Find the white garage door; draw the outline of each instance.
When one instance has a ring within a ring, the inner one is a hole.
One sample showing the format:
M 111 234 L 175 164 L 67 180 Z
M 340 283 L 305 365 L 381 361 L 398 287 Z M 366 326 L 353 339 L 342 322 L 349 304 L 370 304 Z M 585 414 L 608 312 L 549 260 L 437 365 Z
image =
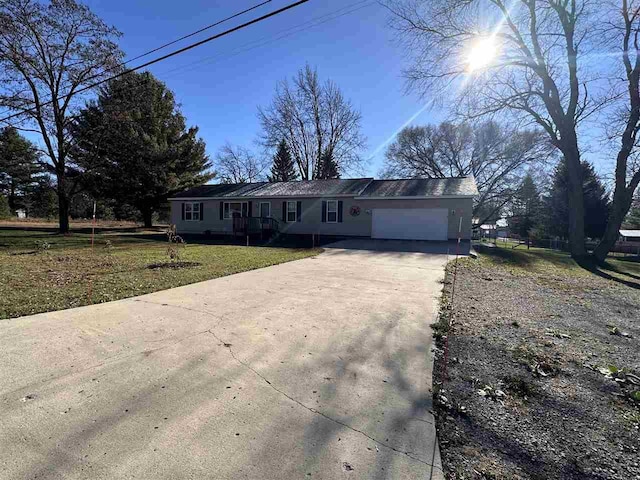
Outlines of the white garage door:
M 372 220 L 372 238 L 383 239 L 437 240 L 448 240 L 448 209 L 373 209 Z

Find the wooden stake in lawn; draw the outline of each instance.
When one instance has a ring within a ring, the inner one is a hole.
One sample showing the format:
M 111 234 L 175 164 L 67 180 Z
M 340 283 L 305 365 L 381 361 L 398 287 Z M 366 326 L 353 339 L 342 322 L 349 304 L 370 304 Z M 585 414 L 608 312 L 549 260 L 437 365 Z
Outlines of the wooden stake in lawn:
M 445 338 L 443 369 L 443 382 L 447 377 L 447 369 L 449 346 L 449 337 L 452 333 L 453 327 L 453 310 L 455 291 L 455 287 L 457 272 L 457 267 L 460 250 L 462 221 L 463 212 L 461 209 L 460 213 L 459 226 L 456 250 L 456 256 L 454 264 L 454 269 L 450 301 L 450 309 L 449 316 L 447 320 L 448 326 Z
M 96 201 L 94 201 L 93 207 L 92 226 L 91 243 L 91 247 L 92 255 L 94 252 L 94 240 L 96 220 Z M 92 302 L 92 283 L 93 279 L 92 276 L 89 276 L 88 295 L 88 303 L 91 304 Z
M 94 239 L 96 220 L 96 201 L 94 201 L 93 208 L 92 227 L 91 244 L 92 250 L 93 252 L 94 244 Z

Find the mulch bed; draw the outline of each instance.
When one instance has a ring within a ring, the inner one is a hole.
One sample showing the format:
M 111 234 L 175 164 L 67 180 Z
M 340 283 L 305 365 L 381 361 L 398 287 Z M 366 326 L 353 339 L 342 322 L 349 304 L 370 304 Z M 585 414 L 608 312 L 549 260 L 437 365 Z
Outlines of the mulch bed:
M 624 372 L 637 375 L 640 371 L 640 291 L 593 275 L 514 272 L 507 267 L 480 260 L 465 259 L 458 264 L 453 311 L 454 329 L 450 336 L 446 379 L 444 371 L 442 350 L 437 351 L 434 373 L 435 411 L 445 473 L 448 479 L 640 479 L 640 402 L 630 397 L 640 389 Z M 446 299 L 451 289 L 451 263 L 443 291 Z M 437 343 L 442 349 L 444 332 L 436 326 Z M 445 300 L 442 312 L 448 312 Z

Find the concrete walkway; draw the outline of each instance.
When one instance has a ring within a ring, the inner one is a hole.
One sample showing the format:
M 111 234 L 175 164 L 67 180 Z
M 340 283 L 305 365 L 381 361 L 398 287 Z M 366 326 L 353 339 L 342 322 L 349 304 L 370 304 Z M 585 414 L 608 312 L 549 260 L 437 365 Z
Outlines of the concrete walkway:
M 337 244 L 320 256 L 126 300 L 0 322 L 0 478 L 277 479 L 427 479 L 438 476 L 433 419 L 431 412 L 431 324 L 447 256 L 411 242 L 384 249 L 362 241 Z

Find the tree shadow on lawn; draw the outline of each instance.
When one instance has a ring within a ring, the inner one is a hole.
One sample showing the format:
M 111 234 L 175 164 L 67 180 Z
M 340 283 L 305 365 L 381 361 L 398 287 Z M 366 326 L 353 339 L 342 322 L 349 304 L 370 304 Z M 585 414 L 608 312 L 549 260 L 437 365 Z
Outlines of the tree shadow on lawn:
M 518 251 L 497 247 L 491 248 L 481 247 L 476 249 L 495 260 L 497 264 L 506 265 L 511 265 L 523 268 L 532 266 L 539 263 L 548 262 L 556 266 L 569 270 L 575 265 L 601 278 L 608 280 L 636 289 L 640 289 L 640 276 L 634 274 L 623 270 L 607 262 L 603 265 L 599 265 L 596 261 L 589 257 L 579 260 L 574 260 L 568 253 L 542 250 Z M 617 274 L 629 277 L 634 280 L 627 280 L 618 277 L 606 271 L 608 270 Z
M 628 272 L 622 271 L 609 263 L 605 262 L 604 268 L 591 258 L 586 258 L 576 261 L 579 266 L 588 271 L 601 278 L 621 284 L 634 289 L 640 290 L 640 277 L 637 276 Z M 618 274 L 630 277 L 635 280 L 626 280 L 610 274 L 605 269 L 609 270 Z

